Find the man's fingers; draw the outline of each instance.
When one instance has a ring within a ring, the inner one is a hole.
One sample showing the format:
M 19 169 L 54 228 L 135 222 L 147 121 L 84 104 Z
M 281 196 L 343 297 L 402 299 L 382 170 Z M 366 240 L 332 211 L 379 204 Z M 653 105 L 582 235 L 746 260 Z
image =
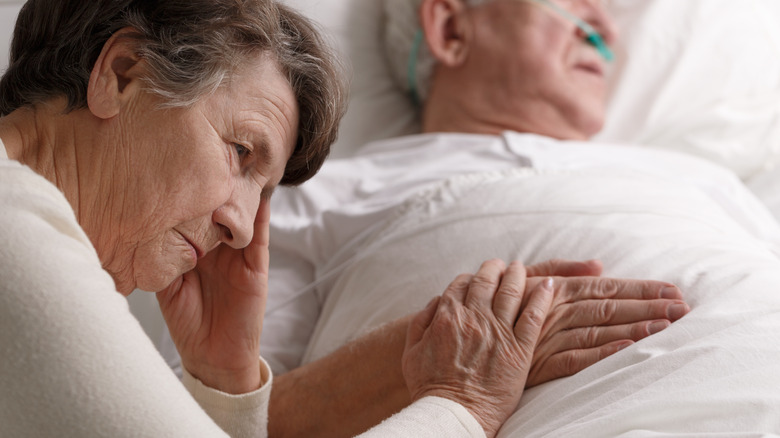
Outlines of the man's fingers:
M 617 341 L 594 348 L 579 350 L 570 350 L 552 356 L 543 362 L 536 364 L 532 370 L 526 383 L 527 388 L 555 379 L 572 375 L 621 350 L 633 344 L 633 341 Z
M 555 323 L 546 328 L 546 333 L 553 333 L 582 327 L 597 326 L 612 326 L 647 321 L 664 320 L 675 321 L 681 318 L 690 311 L 690 307 L 682 301 L 668 300 L 650 300 L 646 301 L 634 300 L 590 300 L 560 305 L 555 308 L 556 316 Z
M 670 320 L 661 319 L 611 326 L 596 326 L 579 328 L 557 332 L 548 339 L 540 348 L 539 354 L 546 354 L 542 349 L 561 351 L 595 348 L 618 341 L 638 341 L 668 328 L 671 324 Z
M 569 302 L 593 299 L 607 299 L 605 298 L 644 300 L 662 299 L 683 300 L 682 292 L 675 286 L 666 282 L 643 280 L 632 280 L 607 278 L 577 277 L 575 278 L 566 278 L 558 281 L 557 302 Z
M 494 296 L 506 268 L 505 263 L 497 258 L 483 263 L 477 272 L 472 278 L 464 301 L 465 307 L 484 312 L 489 311 L 492 306 Z
M 522 303 L 526 285 L 526 276 L 525 269 L 522 263 L 515 261 L 510 264 L 503 276 L 497 292 L 493 299 L 493 311 L 496 318 L 508 327 L 512 327 L 516 320 Z
M 603 270 L 603 264 L 598 260 L 590 260 L 582 262 L 578 261 L 571 261 L 559 259 L 554 259 L 526 267 L 528 277 L 556 276 L 561 277 L 600 276 Z

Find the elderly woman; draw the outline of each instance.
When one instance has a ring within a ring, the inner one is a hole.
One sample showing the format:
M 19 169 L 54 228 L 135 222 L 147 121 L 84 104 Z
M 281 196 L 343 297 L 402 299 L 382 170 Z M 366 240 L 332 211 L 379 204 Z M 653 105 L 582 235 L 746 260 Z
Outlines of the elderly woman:
M 0 169 L 4 249 L 0 277 L 0 342 L 4 358 L 0 367 L 0 430 L 10 436 L 205 436 L 234 435 L 264 435 L 271 375 L 257 353 L 266 291 L 268 198 L 277 184 L 298 184 L 313 175 L 326 157 L 342 112 L 343 90 L 335 65 L 310 24 L 292 11 L 269 1 L 31 1 L 22 8 L 15 29 L 10 66 L 0 84 L 0 137 L 2 141 Z M 160 291 L 160 302 L 189 372 L 182 386 L 169 371 L 130 314 L 123 296 L 137 288 Z
M 288 8 L 266 0 L 117 1 L 31 0 L 22 8 L 14 36 L 10 66 L 0 84 L 0 200 L 4 243 L 0 268 L 0 387 L 0 428 L 5 436 L 120 436 L 266 436 L 272 376 L 258 353 L 267 291 L 269 198 L 277 184 L 296 185 L 313 176 L 325 159 L 343 109 L 343 86 L 335 62 L 310 24 Z M 532 364 L 538 337 L 553 300 L 551 280 L 530 282 L 527 293 L 524 267 L 488 261 L 475 276 L 461 276 L 409 324 L 404 373 L 412 405 L 368 434 L 374 436 L 492 435 L 517 404 Z M 131 315 L 123 297 L 136 288 L 158 291 L 161 308 L 186 370 L 182 385 L 172 374 Z M 360 366 L 352 349 L 308 372 L 324 400 L 339 398 L 321 378 L 339 371 L 348 382 Z M 281 388 L 280 419 L 310 396 L 294 387 L 300 380 L 288 379 Z M 368 341 L 370 351 L 382 351 L 385 346 L 376 335 Z M 547 346 L 545 357 L 567 347 L 563 341 L 556 348 Z M 588 364 L 584 360 L 561 373 L 572 373 Z M 555 274 L 558 270 L 537 268 L 535 272 Z M 397 405 L 381 405 L 382 413 Z

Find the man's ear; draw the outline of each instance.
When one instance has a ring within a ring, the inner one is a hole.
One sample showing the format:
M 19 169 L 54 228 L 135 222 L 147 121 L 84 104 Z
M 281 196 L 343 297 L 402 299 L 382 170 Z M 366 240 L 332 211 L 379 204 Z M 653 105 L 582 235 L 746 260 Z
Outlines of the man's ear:
M 466 59 L 470 37 L 470 29 L 467 23 L 465 14 L 467 7 L 463 0 L 423 0 L 420 10 L 420 19 L 429 49 L 438 63 L 452 67 L 459 65 Z
M 123 105 L 133 93 L 141 89 L 140 77 L 145 67 L 136 53 L 135 49 L 137 42 L 126 35 L 133 29 L 125 28 L 113 34 L 104 45 L 98 58 L 94 65 L 90 76 L 87 93 L 87 101 L 90 111 L 96 116 L 103 119 L 108 119 L 117 115 Z

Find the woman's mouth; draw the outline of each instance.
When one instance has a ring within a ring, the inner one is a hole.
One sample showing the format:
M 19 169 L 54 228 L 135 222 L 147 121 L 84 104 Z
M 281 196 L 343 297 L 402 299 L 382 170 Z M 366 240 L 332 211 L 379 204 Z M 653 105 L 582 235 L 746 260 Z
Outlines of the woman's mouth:
M 183 239 L 190 245 L 193 250 L 194 254 L 194 257 L 196 261 L 203 257 L 204 253 L 202 249 L 191 240 L 189 239 L 184 235 L 180 233 L 181 234 Z

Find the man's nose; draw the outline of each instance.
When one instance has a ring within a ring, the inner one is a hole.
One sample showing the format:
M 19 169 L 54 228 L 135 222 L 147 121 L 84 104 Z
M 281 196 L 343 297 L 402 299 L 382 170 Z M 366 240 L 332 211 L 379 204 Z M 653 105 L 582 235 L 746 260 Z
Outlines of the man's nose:
M 612 46 L 617 42 L 618 36 L 618 30 L 616 25 L 608 13 L 604 5 L 604 1 L 600 0 L 581 0 L 578 4 L 579 10 L 575 12 L 583 20 L 592 26 L 601 36 L 606 44 Z

